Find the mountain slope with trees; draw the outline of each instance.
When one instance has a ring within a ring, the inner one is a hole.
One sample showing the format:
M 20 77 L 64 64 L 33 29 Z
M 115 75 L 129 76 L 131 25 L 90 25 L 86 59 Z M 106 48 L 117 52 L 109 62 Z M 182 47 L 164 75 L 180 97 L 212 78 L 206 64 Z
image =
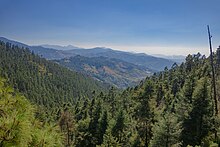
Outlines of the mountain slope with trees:
M 165 68 L 165 70 L 148 77 L 136 87 L 128 88 L 121 92 L 113 87 L 106 92 L 97 91 L 83 96 L 71 101 L 71 95 L 63 98 L 56 92 L 59 101 L 50 101 L 52 95 L 42 95 L 33 100 L 32 97 L 28 98 L 38 106 L 36 118 L 44 123 L 54 123 L 58 125 L 63 137 L 63 146 L 92 147 L 98 146 L 102 147 L 109 146 L 160 147 L 169 147 L 173 146 L 177 147 L 196 146 L 218 146 L 220 143 L 220 123 L 219 112 L 216 116 L 215 103 L 213 97 L 212 76 L 212 72 L 210 64 L 210 59 L 198 53 L 198 54 L 187 56 L 185 62 L 180 65 L 174 64 L 171 69 Z M 44 78 L 41 80 L 23 79 L 19 82 L 14 82 L 24 76 L 25 72 L 20 75 L 21 70 L 29 70 L 23 67 L 29 65 L 28 61 L 34 62 L 31 69 L 36 73 L 43 77 L 51 75 L 48 69 L 47 63 L 51 65 L 52 63 L 45 60 L 37 56 L 30 54 L 27 50 L 11 47 L 2 43 L 1 54 L 1 73 L 4 77 L 8 78 L 10 84 L 20 91 L 29 96 L 27 92 L 33 92 L 27 89 L 22 85 L 26 82 L 27 85 L 33 86 L 39 82 L 35 81 L 41 81 L 41 86 L 35 88 L 43 87 L 48 79 Z M 220 83 L 220 47 L 214 55 L 214 65 L 216 77 L 218 102 L 217 106 L 219 111 Z M 73 73 L 59 66 L 63 70 L 62 74 L 56 75 L 60 80 L 65 79 L 65 72 Z M 66 93 L 72 88 L 70 84 L 59 93 Z M 24 66 L 23 61 L 17 59 L 22 58 L 28 57 Z M 57 88 L 56 85 L 45 85 L 45 87 Z M 12 111 L 14 107 L 4 110 L 8 113 Z M 43 96 L 47 101 L 39 102 Z M 43 111 L 48 107 L 50 108 L 47 112 Z M 0 111 L 1 117 L 5 114 Z M 0 133 L 5 134 L 7 130 Z M 58 65 L 54 63 L 52 67 Z M 34 66 L 37 66 L 37 70 L 35 70 Z M 0 137 L 0 142 L 4 139 Z M 75 79 L 72 81 L 80 82 Z M 15 70 L 17 74 L 13 74 Z M 67 83 L 69 79 L 64 81 Z M 56 142 L 51 140 L 51 143 Z M 14 120 L 9 118 L 12 122 Z
M 75 71 L 78 71 L 91 76 L 93 78 L 108 84 L 115 86 L 119 88 L 126 88 L 130 86 L 131 87 L 137 85 L 142 80 L 146 77 L 152 75 L 153 71 L 149 69 L 129 63 L 122 60 L 112 58 L 100 57 L 91 57 L 91 58 L 77 55 L 79 56 L 57 60 L 54 61 L 56 62 L 71 69 Z
M 0 76 L 9 79 L 10 84 L 14 86 L 15 89 L 23 93 L 32 101 L 38 104 L 42 105 L 46 105 L 50 107 L 61 104 L 64 102 L 71 102 L 75 101 L 78 97 L 88 97 L 92 95 L 93 91 L 101 92 L 107 90 L 107 85 L 94 80 L 89 77 L 76 72 L 71 71 L 51 61 L 47 61 L 47 60 L 31 53 L 28 49 L 20 48 L 9 43 L 0 42 Z
M 104 94 L 101 94 L 90 99 L 82 100 L 78 100 L 76 104 L 67 108 L 66 111 L 70 113 L 72 112 L 72 121 L 75 127 L 75 131 L 70 132 L 76 137 L 72 140 L 69 140 L 69 144 L 77 146 L 144 146 L 159 147 L 184 146 L 184 147 L 189 145 L 194 146 L 198 145 L 205 146 L 217 146 L 220 142 L 219 136 L 220 134 L 219 115 L 215 115 L 214 103 L 211 82 L 212 84 L 211 75 L 210 59 L 198 53 L 195 55 L 188 55 L 185 62 L 180 65 L 174 64 L 170 70 L 167 69 L 150 77 L 147 77 L 144 82 L 133 88 L 128 88 L 121 93 L 116 92 L 114 88 L 110 89 L 108 93 Z M 218 91 L 220 86 L 220 54 L 215 54 L 214 60 L 216 65 L 217 87 Z M 218 93 L 218 98 L 220 93 Z

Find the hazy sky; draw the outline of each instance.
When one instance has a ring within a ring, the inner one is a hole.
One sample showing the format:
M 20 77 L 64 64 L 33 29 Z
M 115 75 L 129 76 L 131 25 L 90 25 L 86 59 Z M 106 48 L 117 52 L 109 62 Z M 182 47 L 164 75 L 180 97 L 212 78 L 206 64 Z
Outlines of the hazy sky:
M 101 46 L 110 47 L 116 49 L 137 52 L 144 52 L 150 54 L 183 54 L 194 53 L 199 52 L 208 54 L 208 41 L 206 24 L 210 24 L 213 38 L 213 48 L 216 49 L 220 43 L 220 0 L 0 0 L 0 36 L 30 44 L 49 44 L 66 45 L 70 44 L 82 47 L 90 47 Z

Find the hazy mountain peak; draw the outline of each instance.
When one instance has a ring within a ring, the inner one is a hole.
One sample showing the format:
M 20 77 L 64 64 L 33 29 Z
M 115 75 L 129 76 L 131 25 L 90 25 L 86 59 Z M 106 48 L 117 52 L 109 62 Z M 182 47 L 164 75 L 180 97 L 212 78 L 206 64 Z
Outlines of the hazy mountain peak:
M 185 61 L 185 56 L 181 55 L 168 55 L 158 54 L 154 54 L 153 56 L 157 57 L 171 60 L 175 62 L 180 63 L 184 61 Z
M 97 50 L 108 51 L 114 50 L 113 49 L 105 47 L 96 47 L 92 48 L 89 49 Z
M 72 45 L 63 46 L 59 45 L 58 45 L 42 44 L 44 45 L 39 45 L 46 48 L 51 48 L 59 50 L 67 50 L 78 49 L 80 48 Z

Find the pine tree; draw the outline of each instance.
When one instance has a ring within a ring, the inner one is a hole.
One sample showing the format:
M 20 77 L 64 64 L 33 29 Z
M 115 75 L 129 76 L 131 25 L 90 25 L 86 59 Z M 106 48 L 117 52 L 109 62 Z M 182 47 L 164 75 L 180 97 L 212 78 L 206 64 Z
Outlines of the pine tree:
M 116 119 L 116 122 L 112 129 L 112 135 L 117 138 L 119 142 L 122 142 L 122 138 L 123 132 L 126 126 L 125 123 L 125 118 L 123 110 L 120 110 L 118 115 Z
M 98 131 L 99 124 L 99 120 L 101 113 L 101 104 L 99 100 L 98 103 L 97 102 L 96 107 L 94 113 L 91 117 L 91 120 L 89 124 L 89 132 L 91 137 L 90 140 L 90 146 L 95 146 L 99 141 L 99 129 Z
M 161 102 L 164 97 L 164 93 L 165 93 L 163 89 L 163 85 L 161 83 L 157 86 L 156 93 L 156 98 L 157 106 L 159 106 Z
M 193 97 L 193 93 L 195 88 L 195 81 L 194 76 L 190 75 L 189 75 L 186 80 L 182 89 L 181 90 L 178 94 L 176 98 L 175 108 L 175 112 L 177 113 L 179 120 L 179 121 L 183 121 L 189 117 L 189 113 L 191 112 L 192 108 Z
M 144 90 L 144 92 L 140 94 L 140 96 L 138 98 L 139 106 L 138 104 L 136 116 L 138 119 L 138 127 L 140 136 L 144 142 L 145 146 L 147 147 L 149 144 L 150 140 L 152 136 L 151 128 L 152 126 L 153 114 L 150 107 L 150 101 L 153 95 L 154 91 L 153 83 L 149 80 L 146 83 Z
M 186 71 L 189 72 L 191 71 L 194 65 L 193 60 L 193 59 L 192 55 L 188 55 L 186 58 L 186 62 L 185 63 L 186 67 Z
M 98 143 L 99 145 L 103 143 L 103 139 L 104 135 L 105 134 L 108 127 L 108 115 L 107 111 L 104 111 L 102 118 L 100 122 L 99 131 L 99 142 Z
M 207 84 L 207 79 L 205 78 L 203 78 L 198 81 L 198 82 L 194 92 L 193 95 L 192 111 L 189 113 L 189 117 L 183 123 L 183 131 L 182 135 L 183 139 L 183 144 L 184 146 L 189 145 L 193 145 L 193 146 L 197 145 L 201 145 L 202 141 L 205 136 L 207 136 L 210 131 L 211 127 L 211 122 L 212 111 L 211 104 L 211 100 L 208 89 Z
M 71 146 L 69 145 L 73 144 L 74 140 L 73 140 L 76 127 L 75 129 L 75 122 L 73 118 L 67 108 L 65 108 L 64 112 L 62 112 L 59 122 L 59 125 L 61 130 L 65 135 L 66 142 L 64 143 L 68 146 Z
M 42 124 L 35 117 L 35 111 L 36 111 L 34 107 L 25 97 L 20 94 L 16 93 L 12 88 L 5 85 L 5 81 L 0 78 L 0 134 L 0 146 L 43 146 L 47 145 L 48 146 L 63 146 L 63 142 L 61 133 L 56 125 L 46 123 Z
M 113 136 L 110 130 L 107 130 L 104 136 L 103 143 L 99 146 L 102 147 L 122 147 L 122 146 L 116 138 L 114 137 Z
M 158 122 L 154 124 L 153 129 L 153 134 L 154 134 L 152 139 L 150 143 L 150 146 L 153 147 L 180 147 L 181 145 L 180 137 L 182 129 L 181 127 L 181 123 L 179 121 L 178 123 L 178 118 L 173 114 L 169 112 L 164 115 L 160 117 L 159 116 Z
M 116 99 L 115 101 L 116 97 L 116 94 L 115 89 L 116 88 L 112 87 L 111 88 L 109 91 L 107 98 L 108 98 L 107 102 L 109 103 L 110 107 L 110 113 L 112 117 L 114 117 L 116 110 Z

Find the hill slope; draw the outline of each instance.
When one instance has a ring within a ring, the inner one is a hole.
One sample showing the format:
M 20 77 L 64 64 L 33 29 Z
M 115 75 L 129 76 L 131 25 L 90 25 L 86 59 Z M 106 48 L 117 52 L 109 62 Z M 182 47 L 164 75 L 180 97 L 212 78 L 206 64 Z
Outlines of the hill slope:
M 79 73 L 71 71 L 66 68 L 62 67 L 57 64 L 35 55 L 30 53 L 29 49 L 21 49 L 21 48 L 0 42 L 0 75 L 8 79 L 10 84 L 15 86 L 14 88 L 25 94 L 29 99 L 39 104 L 47 105 L 51 106 L 54 104 L 58 104 L 64 102 L 71 102 L 80 97 L 85 96 L 91 96 L 92 92 L 95 90 L 99 92 L 105 90 L 105 86 L 101 83 Z
M 78 71 L 89 75 L 98 80 L 115 86 L 121 88 L 125 88 L 129 86 L 134 86 L 136 85 L 143 79 L 147 76 L 151 75 L 153 72 L 150 70 L 141 66 L 139 66 L 117 59 L 110 58 L 104 57 L 90 57 L 92 58 L 80 56 L 79 55 L 77 56 L 60 60 L 54 60 L 58 63 L 76 71 Z

